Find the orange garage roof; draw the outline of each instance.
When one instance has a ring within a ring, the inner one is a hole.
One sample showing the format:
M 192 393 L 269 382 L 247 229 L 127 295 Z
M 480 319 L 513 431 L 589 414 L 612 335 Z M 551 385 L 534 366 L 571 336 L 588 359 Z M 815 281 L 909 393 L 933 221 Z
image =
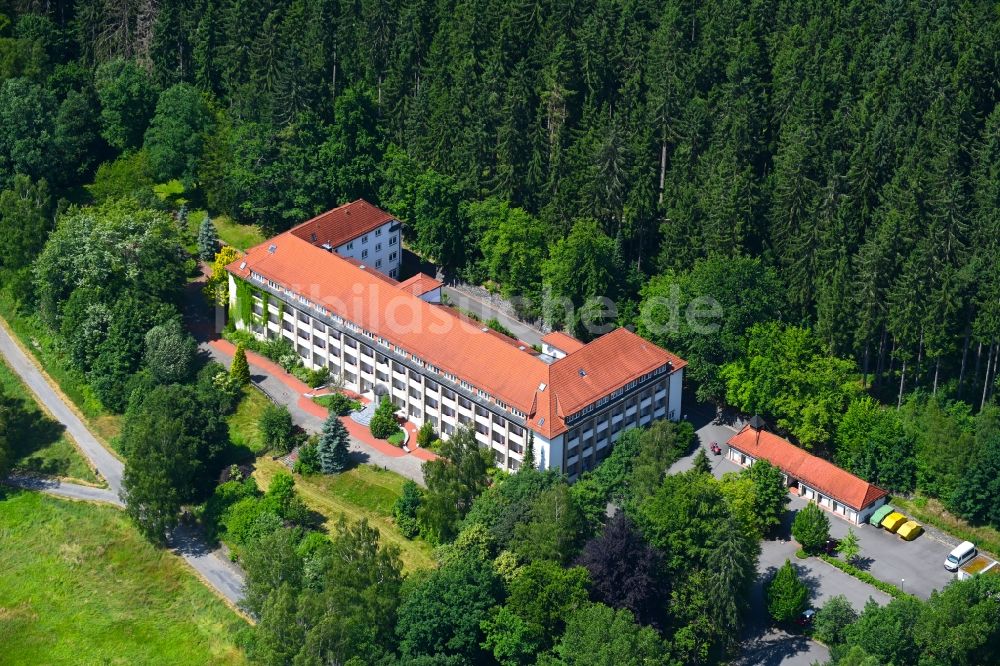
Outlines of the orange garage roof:
M 886 491 L 796 446 L 790 442 L 768 431 L 756 431 L 748 425 L 728 441 L 729 446 L 755 458 L 765 459 L 791 476 L 856 510 L 860 510 L 887 495 Z

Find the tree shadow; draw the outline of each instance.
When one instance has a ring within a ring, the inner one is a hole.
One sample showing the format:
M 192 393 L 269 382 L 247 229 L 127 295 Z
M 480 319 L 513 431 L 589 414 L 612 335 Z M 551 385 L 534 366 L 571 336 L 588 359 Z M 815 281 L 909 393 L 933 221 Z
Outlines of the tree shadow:
M 400 280 L 404 280 L 418 273 L 423 273 L 435 277 L 437 273 L 438 269 L 437 265 L 429 261 L 425 261 L 411 251 L 403 248 L 400 267 Z
M 819 589 L 820 581 L 810 570 L 803 565 L 797 562 L 793 562 L 792 565 L 796 572 L 800 581 L 805 585 L 808 590 L 811 597 L 815 597 Z
M 23 410 L 13 423 L 8 424 L 8 429 L 14 435 L 7 438 L 11 443 L 11 449 L 14 466 L 17 470 L 41 475 L 56 476 L 68 474 L 69 460 L 35 457 L 36 454 L 59 441 L 65 433 L 65 426 L 25 404 Z
M 786 660 L 810 649 L 808 639 L 801 635 L 782 634 L 769 633 L 752 638 L 742 644 L 742 656 L 734 663 L 740 666 L 778 666 Z
M 850 563 L 857 568 L 863 571 L 869 571 L 871 567 L 874 562 L 873 558 L 866 556 L 856 556 Z

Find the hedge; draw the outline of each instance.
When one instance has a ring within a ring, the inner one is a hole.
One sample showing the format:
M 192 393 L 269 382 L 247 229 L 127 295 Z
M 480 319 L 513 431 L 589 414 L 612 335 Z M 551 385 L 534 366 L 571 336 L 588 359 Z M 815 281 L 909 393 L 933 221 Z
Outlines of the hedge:
M 895 585 L 881 580 L 862 570 L 848 563 L 826 554 L 822 553 L 817 556 L 828 563 L 844 572 L 860 580 L 869 584 L 883 592 L 895 598 L 903 597 L 908 595 Z

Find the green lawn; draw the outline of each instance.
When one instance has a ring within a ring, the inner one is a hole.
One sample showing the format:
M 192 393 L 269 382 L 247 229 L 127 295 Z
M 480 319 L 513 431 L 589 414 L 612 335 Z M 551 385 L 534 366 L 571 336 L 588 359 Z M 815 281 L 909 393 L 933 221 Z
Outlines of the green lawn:
M 244 664 L 245 658 L 232 637 L 246 623 L 205 587 L 176 555 L 155 548 L 141 538 L 122 513 L 112 508 L 59 500 L 35 493 L 0 490 L 0 662 L 11 665 L 144 664 Z
M 369 465 L 362 465 L 337 475 L 325 475 L 321 474 L 306 476 L 295 475 L 295 485 L 298 492 L 309 507 L 326 517 L 328 523 L 337 520 L 342 514 L 352 521 L 367 518 L 370 524 L 379 530 L 384 543 L 396 545 L 400 550 L 405 571 L 433 568 L 435 564 L 430 545 L 421 540 L 409 540 L 400 534 L 392 518 L 392 508 L 395 501 L 402 493 L 403 477 L 393 472 Z M 284 466 L 263 456 L 257 460 L 254 476 L 261 488 L 266 489 L 272 476 Z
M 256 456 L 264 451 L 265 446 L 261 439 L 258 426 L 260 415 L 270 402 L 266 396 L 258 390 L 248 386 L 243 389 L 244 395 L 234 413 L 227 418 L 230 430 L 230 439 L 233 445 L 241 449 L 246 448 Z
M 245 225 L 234 222 L 227 215 L 220 215 L 212 218 L 219 238 L 225 243 L 241 250 L 246 250 L 263 242 L 266 238 L 256 225 Z M 188 228 L 193 237 L 197 238 L 198 229 L 206 214 L 205 210 L 195 210 L 188 215 Z
M 35 398 L 12 369 L 4 362 L 0 361 L 0 388 L 5 394 L 21 398 L 29 408 L 32 420 L 27 437 L 14 441 L 14 470 L 24 471 L 82 481 L 87 483 L 96 484 L 98 480 L 89 464 L 64 432 L 62 426 L 47 415 L 39 406 Z

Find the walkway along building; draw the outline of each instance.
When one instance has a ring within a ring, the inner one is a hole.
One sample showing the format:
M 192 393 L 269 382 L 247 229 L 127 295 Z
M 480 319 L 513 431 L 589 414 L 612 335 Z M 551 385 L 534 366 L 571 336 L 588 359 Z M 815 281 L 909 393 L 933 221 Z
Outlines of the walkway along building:
M 398 238 L 398 221 L 362 200 L 333 210 L 258 245 L 227 267 L 230 274 L 230 312 L 236 326 L 261 338 L 288 340 L 309 367 L 326 367 L 351 390 L 370 395 L 380 385 L 400 411 L 418 425 L 428 421 L 445 438 L 464 425 L 473 428 L 480 444 L 493 448 L 497 465 L 512 471 L 519 469 L 529 436 L 533 436 L 537 467 L 563 470 L 571 479 L 602 461 L 622 430 L 663 418 L 679 419 L 685 361 L 621 327 L 587 344 L 561 332 L 544 337 L 542 352 L 469 319 L 441 302 L 441 282 L 421 273 L 401 283 L 385 272 L 399 270 L 387 257 L 379 270 L 355 253 L 362 243 L 347 238 L 339 229 L 364 216 L 379 227 L 357 226 L 371 237 L 366 245 L 374 247 L 374 229 L 384 229 L 378 238 Z
M 728 459 L 747 468 L 759 459 L 765 459 L 783 472 L 787 485 L 799 495 L 813 501 L 838 516 L 856 524 L 865 523 L 875 510 L 887 502 L 888 492 L 818 457 L 811 454 L 780 437 L 763 429 L 762 424 L 756 427 L 749 424 L 728 441 Z

